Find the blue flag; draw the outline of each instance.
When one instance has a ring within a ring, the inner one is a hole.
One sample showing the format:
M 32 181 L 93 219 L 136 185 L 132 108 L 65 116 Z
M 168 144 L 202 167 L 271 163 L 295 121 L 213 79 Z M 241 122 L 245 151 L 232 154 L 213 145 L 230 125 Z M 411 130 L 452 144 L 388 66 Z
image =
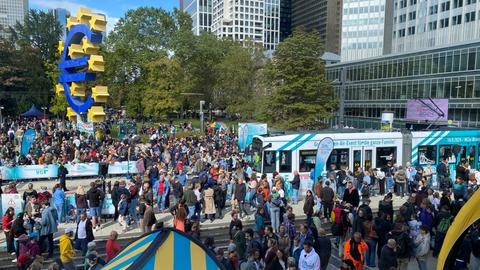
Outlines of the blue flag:
M 312 179 L 314 183 L 315 184 L 318 178 L 321 174 L 324 166 L 325 166 L 326 162 L 330 155 L 334 147 L 334 143 L 332 138 L 328 137 L 326 137 L 319 142 L 316 155 L 314 179 Z
M 35 138 L 36 133 L 34 129 L 27 129 L 24 133 L 22 138 L 21 149 L 21 154 L 25 156 L 28 154 L 32 144 Z

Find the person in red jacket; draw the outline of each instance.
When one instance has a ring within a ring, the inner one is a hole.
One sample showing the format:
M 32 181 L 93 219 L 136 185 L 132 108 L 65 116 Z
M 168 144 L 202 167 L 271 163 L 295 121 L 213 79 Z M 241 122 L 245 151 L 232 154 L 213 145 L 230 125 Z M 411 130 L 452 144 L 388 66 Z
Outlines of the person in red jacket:
M 120 244 L 116 241 L 118 237 L 118 233 L 116 231 L 112 231 L 108 240 L 107 239 L 106 248 L 106 262 L 108 262 L 112 260 L 119 252 L 121 249 L 121 248 Z
M 15 255 L 14 240 L 13 232 L 11 232 L 14 219 L 14 209 L 13 207 L 9 207 L 6 212 L 2 219 L 2 230 L 4 231 L 6 239 L 7 248 L 7 252 L 11 254 L 11 255 Z

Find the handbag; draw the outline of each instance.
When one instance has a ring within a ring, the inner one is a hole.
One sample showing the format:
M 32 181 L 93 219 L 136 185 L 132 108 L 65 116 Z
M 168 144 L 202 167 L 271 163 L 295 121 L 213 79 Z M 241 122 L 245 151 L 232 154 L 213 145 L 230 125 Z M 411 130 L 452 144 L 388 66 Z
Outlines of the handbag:
M 373 228 L 373 224 L 370 225 L 370 230 L 368 234 L 368 237 L 374 240 L 377 240 L 378 239 L 378 235 L 376 231 Z

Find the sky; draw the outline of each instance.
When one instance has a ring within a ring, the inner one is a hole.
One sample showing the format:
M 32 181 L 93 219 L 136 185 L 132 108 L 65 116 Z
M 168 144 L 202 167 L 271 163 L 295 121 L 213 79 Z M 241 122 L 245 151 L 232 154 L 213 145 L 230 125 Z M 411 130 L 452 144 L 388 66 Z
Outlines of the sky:
M 90 8 L 95 12 L 105 14 L 107 18 L 107 31 L 113 29 L 115 23 L 124 15 L 127 10 L 144 6 L 157 7 L 161 7 L 170 12 L 175 7 L 179 8 L 179 0 L 29 0 L 30 9 L 38 9 L 45 10 L 57 8 L 63 8 L 68 10 L 72 14 L 76 14 L 79 7 L 85 7 Z

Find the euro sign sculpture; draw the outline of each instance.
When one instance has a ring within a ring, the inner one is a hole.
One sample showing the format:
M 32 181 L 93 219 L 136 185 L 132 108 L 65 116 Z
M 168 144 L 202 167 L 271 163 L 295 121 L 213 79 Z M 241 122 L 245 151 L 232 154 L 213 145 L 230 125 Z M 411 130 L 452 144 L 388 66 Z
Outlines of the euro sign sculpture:
M 109 96 L 107 86 L 97 86 L 87 89 L 87 82 L 96 80 L 97 73 L 104 72 L 105 67 L 105 63 L 102 56 L 98 55 L 99 47 L 102 42 L 104 33 L 106 32 L 106 20 L 105 15 L 92 13 L 90 9 L 84 8 L 80 8 L 76 17 L 72 16 L 67 19 L 67 24 L 68 34 L 64 43 L 60 40 L 58 49 L 61 55 L 61 59 L 58 66 L 61 73 L 56 88 L 57 95 L 65 95 L 67 101 L 69 106 L 67 109 L 67 117 L 72 121 L 76 121 L 77 116 L 87 113 L 88 120 L 95 122 L 101 122 L 105 120 L 105 115 L 102 104 L 107 102 Z

